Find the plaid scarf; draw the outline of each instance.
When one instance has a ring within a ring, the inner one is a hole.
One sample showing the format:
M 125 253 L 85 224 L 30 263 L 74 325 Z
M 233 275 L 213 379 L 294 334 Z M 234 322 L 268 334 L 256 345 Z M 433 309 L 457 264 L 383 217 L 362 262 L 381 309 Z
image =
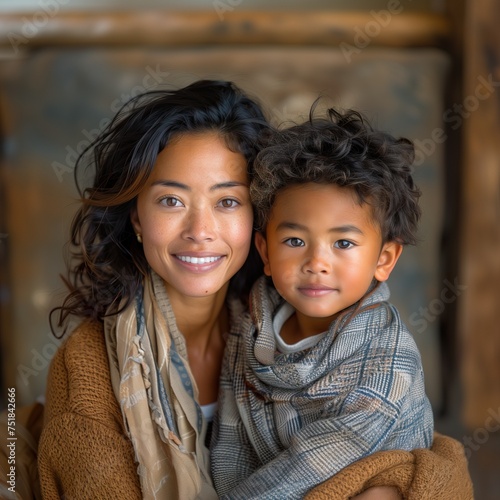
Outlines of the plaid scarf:
M 145 279 L 143 290 L 132 304 L 119 314 L 107 317 L 105 323 L 105 335 L 111 373 L 112 386 L 121 408 L 128 435 L 133 444 L 144 499 L 217 499 L 208 470 L 208 451 L 203 443 L 206 430 L 206 424 L 197 401 L 198 391 L 189 367 L 185 342 L 179 331 L 161 278 L 151 270 L 151 276 Z
M 413 339 L 401 320 L 395 308 L 388 303 L 389 289 L 385 283 L 378 284 L 357 306 L 347 311 L 333 322 L 326 336 L 310 349 L 289 354 L 278 353 L 272 324 L 274 315 L 283 300 L 263 277 L 254 286 L 251 297 L 251 315 L 244 316 L 228 339 L 222 373 L 218 418 L 215 422 L 211 454 L 213 479 L 218 493 L 225 498 L 297 499 L 353 462 L 379 450 L 429 447 L 432 442 L 433 420 L 430 404 L 425 394 L 420 355 Z

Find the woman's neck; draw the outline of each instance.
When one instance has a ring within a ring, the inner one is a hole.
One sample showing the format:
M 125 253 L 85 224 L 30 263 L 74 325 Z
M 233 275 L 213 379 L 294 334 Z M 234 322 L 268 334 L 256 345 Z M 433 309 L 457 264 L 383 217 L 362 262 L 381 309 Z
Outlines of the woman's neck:
M 209 344 L 209 339 L 213 335 L 214 331 L 218 329 L 226 314 L 225 309 L 226 290 L 222 290 L 215 294 L 208 297 L 190 297 L 182 296 L 167 287 L 168 294 L 170 303 L 176 319 L 177 327 L 184 337 L 187 343 L 205 344 Z
M 167 287 L 170 302 L 175 316 L 178 329 L 185 339 L 190 368 L 199 390 L 199 403 L 203 405 L 217 401 L 220 372 L 225 344 L 225 335 L 229 329 L 229 322 L 228 313 L 225 302 L 228 287 L 209 297 L 191 297 L 181 296 Z

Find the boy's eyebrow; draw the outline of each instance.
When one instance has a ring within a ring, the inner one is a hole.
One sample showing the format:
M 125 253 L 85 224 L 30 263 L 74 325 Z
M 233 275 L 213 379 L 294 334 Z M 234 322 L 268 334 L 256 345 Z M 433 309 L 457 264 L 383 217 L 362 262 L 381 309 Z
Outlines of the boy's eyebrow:
M 287 221 L 284 221 L 279 223 L 276 229 L 277 230 L 288 229 L 297 230 L 308 231 L 307 227 L 300 224 Z
M 191 187 L 185 184 L 176 181 L 164 180 L 156 180 L 150 185 L 154 186 L 158 185 L 168 187 L 173 187 L 181 189 L 187 191 L 191 191 Z M 227 188 L 243 186 L 246 187 L 247 185 L 246 183 L 235 181 L 229 181 L 225 182 L 217 183 L 209 188 L 210 191 L 214 191 L 218 189 L 222 189 Z
M 328 232 L 335 233 L 353 233 L 363 234 L 363 231 L 361 229 L 354 225 L 347 224 L 342 226 L 334 227 L 328 229 Z M 281 230 L 285 229 L 298 230 L 306 232 L 309 230 L 307 226 L 300 224 L 288 221 L 284 221 L 277 225 L 276 230 Z
M 351 225 L 347 224 L 347 225 L 331 228 L 330 227 L 329 232 L 348 233 L 350 233 L 355 232 L 353 233 L 363 234 L 363 231 L 355 225 Z

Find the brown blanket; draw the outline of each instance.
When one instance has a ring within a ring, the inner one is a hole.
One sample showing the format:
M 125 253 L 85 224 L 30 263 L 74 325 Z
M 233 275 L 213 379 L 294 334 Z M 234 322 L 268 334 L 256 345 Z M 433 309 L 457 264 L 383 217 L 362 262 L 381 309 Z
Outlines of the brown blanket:
M 329 499 L 346 500 L 372 486 L 395 486 L 405 500 L 473 500 L 473 488 L 468 469 L 463 447 L 459 442 L 449 437 L 435 433 L 432 450 L 418 449 L 411 452 L 401 451 L 384 451 L 378 452 L 345 468 L 332 478 L 310 492 L 305 498 L 309 500 L 324 500 Z

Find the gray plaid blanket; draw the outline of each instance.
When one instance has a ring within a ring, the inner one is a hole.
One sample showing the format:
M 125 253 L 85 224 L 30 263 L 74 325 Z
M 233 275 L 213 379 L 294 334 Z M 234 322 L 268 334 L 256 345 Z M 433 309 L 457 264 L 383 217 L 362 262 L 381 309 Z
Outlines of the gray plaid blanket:
M 234 327 L 229 336 L 222 372 L 218 417 L 214 424 L 211 453 L 212 474 L 218 494 L 223 498 L 246 499 L 297 499 L 354 461 L 380 450 L 427 448 L 432 444 L 433 418 L 430 404 L 425 394 L 423 373 L 420 355 L 413 338 L 401 320 L 397 311 L 389 302 L 389 289 L 385 283 L 378 284 L 355 311 L 333 322 L 327 335 L 310 349 L 290 354 L 277 353 L 272 323 L 274 313 L 283 300 L 263 277 L 254 286 L 251 297 L 251 311 L 232 323 Z

